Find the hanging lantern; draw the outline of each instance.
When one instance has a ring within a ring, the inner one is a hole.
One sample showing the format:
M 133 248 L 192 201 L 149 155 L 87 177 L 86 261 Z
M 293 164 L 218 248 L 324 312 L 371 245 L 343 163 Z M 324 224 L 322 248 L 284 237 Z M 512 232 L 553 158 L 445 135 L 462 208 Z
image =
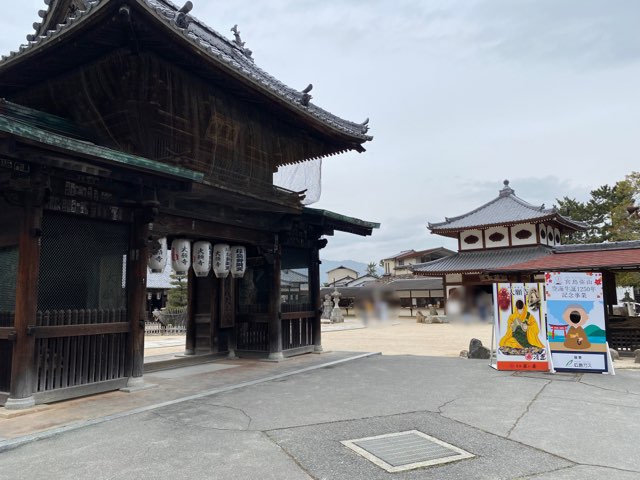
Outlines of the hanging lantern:
M 167 246 L 167 239 L 164 237 L 153 241 L 150 247 L 149 252 L 148 265 L 152 273 L 159 273 L 163 272 L 166 266 L 168 257 Z
M 172 267 L 177 275 L 186 275 L 191 265 L 191 245 L 189 240 L 185 239 L 175 239 L 172 243 Z
M 211 269 L 212 247 L 211 242 L 200 241 L 193 244 L 193 267 L 196 277 L 206 277 Z
M 231 265 L 231 260 L 230 249 L 229 245 L 225 244 L 215 244 L 213 251 L 213 271 L 217 278 L 226 278 L 229 273 Z
M 235 246 L 231 248 L 232 253 L 231 266 L 231 273 L 233 278 L 242 278 L 246 270 L 246 251 L 245 247 L 239 246 Z

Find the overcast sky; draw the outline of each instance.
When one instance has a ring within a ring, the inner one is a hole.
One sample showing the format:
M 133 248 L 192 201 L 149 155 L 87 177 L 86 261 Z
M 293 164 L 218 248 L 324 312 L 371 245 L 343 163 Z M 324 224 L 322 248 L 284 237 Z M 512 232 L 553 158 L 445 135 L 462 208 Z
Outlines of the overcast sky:
M 585 199 L 592 188 L 621 179 L 626 173 L 639 169 L 640 117 L 640 1 L 634 0 L 268 0 L 263 1 L 194 0 L 193 14 L 230 38 L 230 29 L 236 22 L 258 65 L 287 84 L 300 89 L 313 82 L 313 102 L 341 117 L 360 122 L 369 117 L 373 138 L 364 154 L 350 153 L 323 161 L 322 199 L 314 206 L 381 223 L 383 227 L 368 238 L 337 234 L 321 254 L 326 259 L 378 260 L 402 250 L 454 245 L 446 239 L 428 234 L 426 224 L 465 212 L 493 198 L 507 177 L 518 195 L 532 203 L 549 205 L 564 195 Z M 0 51 L 5 53 L 23 43 L 44 2 L 38 0 L 2 1 L 4 14 L 0 19 Z

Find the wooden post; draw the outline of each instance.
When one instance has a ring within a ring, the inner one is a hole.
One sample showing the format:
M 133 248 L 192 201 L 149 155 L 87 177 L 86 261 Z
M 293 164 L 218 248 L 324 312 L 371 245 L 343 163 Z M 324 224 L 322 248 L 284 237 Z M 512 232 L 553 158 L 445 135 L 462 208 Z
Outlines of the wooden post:
M 187 281 L 188 279 L 187 312 L 186 336 L 185 355 L 195 355 L 196 351 L 197 326 L 196 323 L 196 277 L 193 268 L 188 269 Z
M 312 328 L 312 335 L 314 348 L 314 352 L 323 352 L 321 337 L 321 321 L 322 303 L 320 293 L 320 263 L 318 246 L 314 243 L 309 252 L 309 285 L 310 301 L 314 314 Z
M 273 260 L 271 267 L 271 286 L 269 302 L 269 360 L 279 360 L 283 359 L 282 346 L 282 324 L 280 311 L 281 305 L 281 258 L 282 250 L 279 244 L 276 235 L 276 242 Z
M 40 243 L 42 212 L 42 208 L 34 206 L 32 198 L 27 198 L 25 204 L 19 235 L 19 255 L 16 288 L 15 321 L 14 326 L 16 333 L 16 338 L 13 347 L 10 395 L 5 404 L 5 408 L 14 410 L 29 408 L 35 405 L 33 394 L 35 383 L 35 337 L 29 334 L 29 326 L 35 325 L 38 299 L 38 286 L 40 255 Z
M 149 231 L 148 222 L 143 212 L 136 212 L 131 231 L 127 287 L 128 293 L 128 318 L 130 327 L 129 354 L 128 371 L 129 375 L 128 388 L 141 388 L 144 384 L 143 376 L 144 370 L 144 345 L 145 323 L 146 286 L 147 278 L 148 247 L 147 242 Z

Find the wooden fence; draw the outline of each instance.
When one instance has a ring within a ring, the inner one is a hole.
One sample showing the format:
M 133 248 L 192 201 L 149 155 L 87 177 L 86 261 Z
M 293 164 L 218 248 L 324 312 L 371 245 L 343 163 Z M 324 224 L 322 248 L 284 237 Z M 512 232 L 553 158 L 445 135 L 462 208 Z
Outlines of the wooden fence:
M 29 333 L 36 337 L 36 393 L 119 379 L 125 377 L 125 365 L 127 342 L 127 334 L 130 330 L 125 309 L 89 309 L 85 310 L 49 310 L 37 312 L 36 327 L 29 327 Z

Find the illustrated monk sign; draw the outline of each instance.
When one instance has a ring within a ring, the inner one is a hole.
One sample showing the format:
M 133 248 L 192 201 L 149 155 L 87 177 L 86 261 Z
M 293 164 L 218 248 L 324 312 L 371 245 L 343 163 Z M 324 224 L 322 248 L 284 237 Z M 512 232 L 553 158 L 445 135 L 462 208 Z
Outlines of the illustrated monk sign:
M 602 280 L 602 273 L 590 272 L 553 272 L 545 274 L 547 313 L 547 322 L 551 333 L 549 343 L 554 366 L 557 371 L 604 372 L 608 370 L 607 348 Z
M 498 370 L 514 370 L 549 371 L 549 365 L 547 355 L 546 340 L 544 293 L 544 285 L 540 283 L 499 283 L 494 285 L 494 315 L 495 323 L 494 328 L 495 342 L 497 343 L 496 356 Z

